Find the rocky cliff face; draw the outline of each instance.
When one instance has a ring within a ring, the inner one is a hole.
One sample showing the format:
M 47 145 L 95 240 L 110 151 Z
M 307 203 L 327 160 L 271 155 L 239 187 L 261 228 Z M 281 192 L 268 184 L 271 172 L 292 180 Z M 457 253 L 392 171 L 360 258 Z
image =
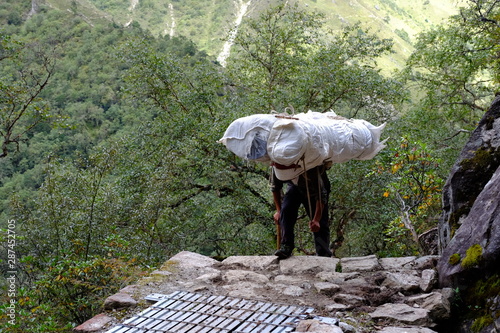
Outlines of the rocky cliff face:
M 462 151 L 451 171 L 447 181 L 443 189 L 443 212 L 439 224 L 439 246 L 441 253 L 447 245 L 448 245 L 455 233 L 469 213 L 477 198 L 500 165 L 500 96 L 497 96 L 493 102 L 490 108 L 485 114 Z
M 455 332 L 500 332 L 500 97 L 496 97 L 490 108 L 485 114 L 455 164 L 443 192 L 443 213 L 439 227 L 441 257 L 438 266 L 440 285 L 456 289 L 461 300 L 454 312 L 455 322 L 460 322 Z

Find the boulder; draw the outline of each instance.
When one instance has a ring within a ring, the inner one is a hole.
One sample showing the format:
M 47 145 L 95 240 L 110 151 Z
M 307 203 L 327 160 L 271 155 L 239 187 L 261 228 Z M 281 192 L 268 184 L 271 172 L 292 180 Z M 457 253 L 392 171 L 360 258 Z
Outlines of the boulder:
M 398 290 L 399 291 L 405 291 L 405 292 L 418 290 L 420 286 L 421 279 L 418 277 L 414 271 L 410 271 L 405 273 L 399 272 L 386 272 L 386 278 L 382 284 L 383 286 Z
M 353 307 L 344 304 L 338 303 L 334 303 L 326 306 L 325 305 L 325 310 L 329 312 L 342 311 L 352 308 Z
M 73 329 L 73 332 L 78 333 L 96 332 L 100 332 L 104 327 L 105 326 L 115 319 L 111 318 L 113 317 L 108 316 L 105 314 L 99 314 L 97 315 L 78 326 Z
M 426 269 L 422 271 L 420 283 L 420 289 L 424 292 L 428 292 L 433 289 L 436 284 L 438 280 L 437 270 L 433 269 Z
M 438 322 L 442 322 L 450 317 L 451 307 L 450 301 L 453 295 L 453 291 L 449 288 L 445 288 L 441 290 L 436 290 L 432 292 L 427 294 L 423 294 L 410 297 L 406 300 L 406 304 L 416 307 L 420 307 L 429 310 L 429 316 L 434 320 Z
M 250 281 L 263 284 L 269 282 L 269 278 L 267 276 L 252 271 L 244 270 L 230 270 L 223 275 L 222 279 L 226 282 L 231 284 L 235 283 L 239 283 L 241 281 Z
M 367 304 L 368 302 L 365 297 L 357 295 L 351 294 L 339 293 L 334 296 L 333 299 L 336 303 L 341 303 L 347 305 L 347 306 L 358 307 L 362 306 Z
M 411 325 L 422 326 L 427 326 L 430 324 L 428 314 L 428 310 L 421 308 L 417 308 L 409 306 L 405 304 L 393 304 L 387 303 L 377 308 L 377 309 L 368 315 L 374 319 L 379 319 L 393 321 L 398 323 Z
M 222 264 L 226 266 L 238 266 L 258 270 L 271 269 L 278 265 L 278 258 L 275 256 L 232 256 L 223 260 Z
M 463 149 L 452 169 L 446 183 L 443 188 L 443 213 L 440 218 L 439 223 L 439 249 L 441 253 L 450 242 L 454 235 L 454 231 L 458 229 L 464 219 L 469 213 L 476 199 L 490 180 L 493 174 L 500 165 L 500 96 L 497 96 L 489 109 L 482 118 Z
M 500 96 L 497 96 L 466 144 L 453 168 L 443 191 L 443 212 L 439 222 L 439 241 L 441 254 L 437 266 L 440 286 L 457 290 L 463 305 L 453 309 L 449 323 L 456 332 L 495 332 L 495 320 L 500 312 L 500 304 L 494 300 L 500 293 L 498 282 L 500 278 L 500 110 Z
M 129 285 L 119 290 L 120 293 L 125 293 L 131 295 L 132 297 L 137 290 L 139 286 L 135 285 Z
M 435 333 L 435 331 L 428 328 L 422 327 L 387 327 L 377 332 L 382 333 Z
M 302 288 L 297 286 L 287 286 L 282 290 L 283 295 L 294 297 L 298 297 L 302 296 L 305 292 L 306 291 Z
M 136 299 L 147 297 L 147 301 L 160 301 L 166 295 L 180 291 L 197 293 L 200 297 L 209 296 L 241 298 L 247 300 L 256 300 L 265 304 L 273 304 L 283 312 L 290 304 L 304 306 L 309 309 L 303 320 L 312 320 L 303 324 L 298 328 L 306 332 L 365 333 L 377 332 L 387 326 L 392 327 L 390 332 L 401 332 L 402 327 L 408 328 L 407 332 L 428 333 L 433 332 L 421 326 L 434 327 L 449 311 L 449 300 L 441 290 L 434 289 L 435 268 L 436 256 L 389 258 L 379 259 L 375 256 L 354 257 L 341 259 L 312 256 L 294 256 L 287 259 L 278 261 L 273 256 L 240 256 L 230 257 L 221 262 L 195 253 L 181 252 L 167 261 L 158 271 L 172 273 L 166 274 L 151 273 L 154 277 L 144 277 L 131 290 Z M 421 294 L 422 290 L 431 288 L 427 294 Z M 331 315 L 331 318 L 324 318 L 325 314 Z M 156 297 L 150 297 L 152 293 L 156 293 Z
M 346 273 L 353 272 L 363 272 L 380 270 L 381 268 L 379 261 L 375 255 L 369 255 L 371 256 L 360 257 L 342 258 L 340 263 L 342 268 L 342 272 Z
M 130 296 L 129 294 L 119 292 L 121 293 L 118 293 L 108 297 L 104 302 L 104 309 L 108 310 L 125 308 L 134 307 L 137 305 L 137 301 Z
M 326 324 L 325 324 L 318 320 L 310 319 L 312 320 L 306 320 L 300 321 L 295 330 L 297 332 L 304 332 L 325 333 L 343 333 L 343 330 L 339 327 Z
M 413 269 L 421 270 L 428 269 L 433 269 L 436 267 L 439 256 L 437 255 L 429 255 L 421 257 L 420 257 L 415 260 L 415 261 L 411 263 L 411 267 L 413 267 Z
M 332 295 L 334 294 L 341 289 L 339 285 L 327 282 L 318 282 L 314 284 L 314 286 L 319 293 L 327 295 Z
M 398 271 L 405 270 L 407 265 L 411 264 L 418 258 L 414 256 L 409 256 L 407 257 L 397 257 L 383 258 L 379 259 L 379 262 L 383 269 L 389 271 Z
M 315 256 L 311 257 L 305 256 L 293 256 L 285 260 L 281 260 L 279 263 L 279 267 L 282 273 L 292 275 L 308 273 L 312 273 L 316 274 L 320 272 L 335 272 L 340 259 L 332 258 Z
M 498 168 L 477 198 L 467 217 L 464 218 L 460 227 L 456 232 L 452 240 L 444 250 L 438 264 L 439 277 L 441 286 L 452 286 L 465 287 L 471 283 L 471 277 L 475 279 L 495 273 L 499 270 L 500 250 L 500 168 Z
M 329 272 L 321 272 L 317 274 L 317 277 L 323 281 L 329 282 L 337 284 L 341 284 L 346 282 L 352 280 L 356 279 L 360 277 L 360 273 L 356 272 L 346 273 L 337 272 L 333 272 L 327 271 Z
M 248 281 L 238 281 L 240 282 L 222 286 L 224 293 L 232 297 L 238 297 L 252 299 L 259 298 L 259 293 L 258 291 L 261 286 L 261 284 Z
M 274 282 L 276 283 L 291 284 L 301 284 L 305 282 L 307 280 L 305 279 L 297 276 L 279 275 L 274 278 Z
M 176 266 L 177 269 L 192 271 L 194 270 L 201 269 L 214 266 L 218 263 L 218 261 L 209 257 L 203 255 L 188 251 L 182 251 L 169 259 L 162 267 L 161 271 L 168 271 L 171 266 Z

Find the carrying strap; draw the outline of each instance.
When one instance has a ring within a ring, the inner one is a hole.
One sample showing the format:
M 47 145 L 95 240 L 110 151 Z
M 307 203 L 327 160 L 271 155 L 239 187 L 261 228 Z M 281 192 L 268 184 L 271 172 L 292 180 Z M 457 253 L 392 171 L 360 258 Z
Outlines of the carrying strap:
M 311 213 L 311 219 L 314 217 L 312 213 L 312 207 L 310 193 L 308 183 L 307 169 L 304 173 L 304 176 L 306 184 L 306 192 L 308 200 L 309 210 L 310 215 Z M 318 167 L 316 167 L 317 176 L 318 180 L 318 195 L 320 196 L 320 200 L 322 200 L 322 190 L 321 186 L 322 182 L 321 175 L 320 175 Z M 306 169 L 304 157 L 302 159 L 304 165 L 304 169 Z
M 308 179 L 304 156 L 303 155 L 302 159 L 304 166 L 304 171 L 305 169 L 304 176 L 306 184 L 306 192 L 308 201 L 309 209 L 309 213 L 311 216 L 312 219 L 312 208 L 310 194 L 308 183 Z

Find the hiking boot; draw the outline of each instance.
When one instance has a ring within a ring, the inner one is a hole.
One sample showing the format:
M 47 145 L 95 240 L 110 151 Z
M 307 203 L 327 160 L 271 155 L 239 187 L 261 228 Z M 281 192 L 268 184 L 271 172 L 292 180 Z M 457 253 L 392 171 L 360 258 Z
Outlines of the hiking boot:
M 281 245 L 280 249 L 275 252 L 274 255 L 278 257 L 278 259 L 285 259 L 289 258 L 292 254 L 293 248 L 289 246 L 285 245 Z

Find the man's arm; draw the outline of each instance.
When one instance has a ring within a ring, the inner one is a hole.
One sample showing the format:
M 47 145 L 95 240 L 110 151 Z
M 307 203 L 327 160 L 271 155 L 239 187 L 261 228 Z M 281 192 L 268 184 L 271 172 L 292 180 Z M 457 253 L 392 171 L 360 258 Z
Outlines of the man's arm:
M 309 227 L 312 232 L 318 232 L 320 229 L 320 221 L 322 217 L 323 209 L 326 204 L 328 204 L 327 201 L 329 189 L 329 183 L 325 184 L 323 180 L 323 176 L 326 176 L 326 172 L 322 166 L 314 168 L 316 169 L 310 172 L 310 176 L 311 182 L 310 184 L 313 189 L 315 202 L 315 211 L 314 215 L 309 223 Z M 324 187 L 328 185 L 328 188 Z
M 276 211 L 273 217 L 276 224 L 280 223 L 279 222 L 280 215 L 281 209 L 281 203 L 282 199 L 281 195 L 281 191 L 273 191 L 273 199 L 276 209 Z
M 320 222 L 322 215 L 323 208 L 324 206 L 321 200 L 316 200 L 316 204 L 315 213 L 313 218 L 309 223 L 309 227 L 312 232 L 318 232 L 320 229 Z
M 275 174 L 273 168 L 270 180 L 271 182 L 271 192 L 272 190 L 274 205 L 275 203 L 276 212 L 273 216 L 273 218 L 276 224 L 280 223 L 279 222 L 280 215 L 281 211 L 282 195 L 283 182 L 278 179 Z

